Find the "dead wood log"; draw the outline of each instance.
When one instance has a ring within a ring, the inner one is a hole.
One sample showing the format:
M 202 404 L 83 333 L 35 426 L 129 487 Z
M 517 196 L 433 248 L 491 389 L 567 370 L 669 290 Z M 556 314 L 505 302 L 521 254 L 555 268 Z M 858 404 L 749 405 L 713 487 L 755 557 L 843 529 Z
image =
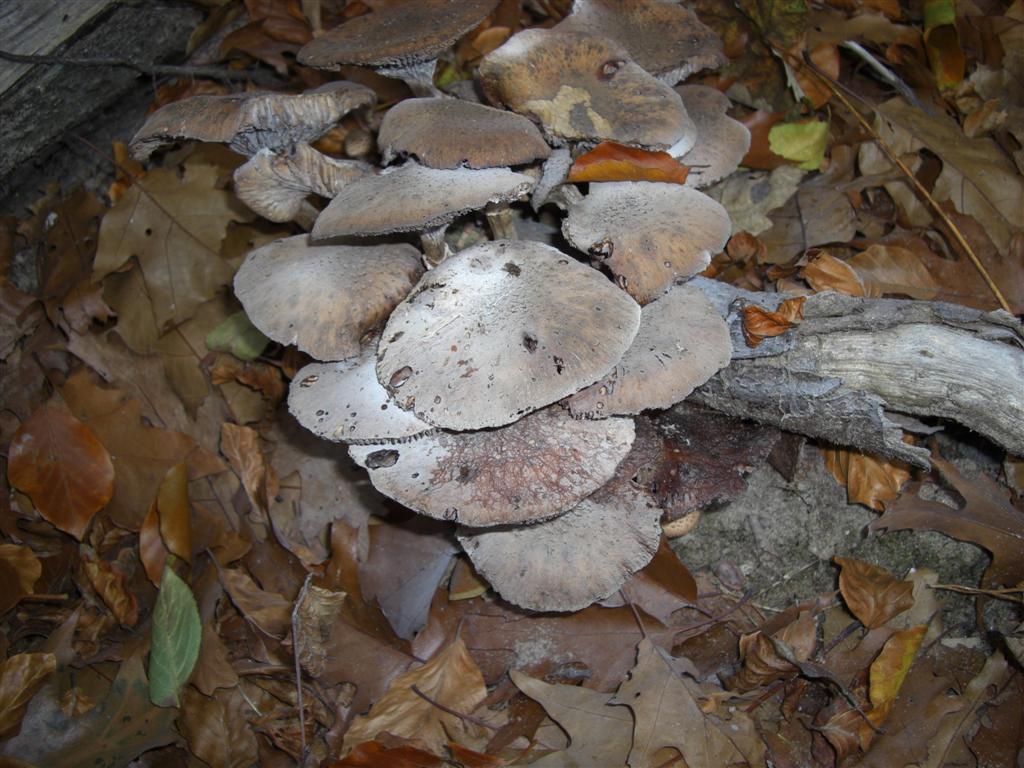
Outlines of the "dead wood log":
M 785 334 L 766 341 L 754 349 L 747 346 L 742 333 L 742 309 L 751 303 L 773 311 L 786 295 L 743 291 L 722 283 L 699 278 L 694 283 L 708 295 L 730 325 L 734 350 L 732 363 L 690 397 L 696 402 L 728 414 L 768 423 L 793 432 L 928 467 L 928 451 L 904 444 L 897 414 L 944 418 L 972 429 L 1013 454 L 1024 455 L 1024 327 L 1011 315 L 1003 311 L 985 312 L 942 302 L 854 298 L 828 292 L 806 298 L 803 322 Z

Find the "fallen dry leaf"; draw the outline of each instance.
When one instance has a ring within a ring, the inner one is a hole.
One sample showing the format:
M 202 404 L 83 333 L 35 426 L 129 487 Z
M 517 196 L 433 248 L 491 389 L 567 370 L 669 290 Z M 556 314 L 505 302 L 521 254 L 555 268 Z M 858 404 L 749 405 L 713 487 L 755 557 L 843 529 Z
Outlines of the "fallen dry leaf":
M 199 655 L 190 681 L 202 694 L 212 697 L 217 689 L 234 687 L 238 682 L 238 676 L 231 665 L 227 649 L 212 622 L 204 622 Z
M 800 274 L 816 292 L 831 290 L 845 295 L 862 297 L 867 295 L 864 285 L 856 271 L 848 264 L 838 259 L 826 252 L 822 252 L 805 266 L 801 269 Z
M 268 509 L 269 499 L 276 491 L 276 478 L 261 449 L 259 432 L 251 428 L 228 423 L 223 423 L 221 430 L 221 451 L 227 457 L 232 468 L 242 482 L 251 502 L 256 508 L 264 511 Z
M 877 297 L 885 295 L 902 295 L 921 300 L 930 300 L 935 298 L 939 291 L 939 283 L 914 251 L 896 245 L 875 244 L 852 257 L 847 263 L 859 276 L 868 296 Z
M 32 594 L 35 584 L 42 574 L 42 565 L 39 559 L 29 547 L 5 543 L 0 545 L 0 617 L 17 604 L 24 596 Z
M 850 449 L 835 448 L 822 451 L 826 468 L 839 483 L 846 486 L 848 500 L 852 503 L 859 503 L 879 511 L 885 509 L 885 502 L 900 498 L 902 485 L 909 479 L 910 474 L 906 463 L 896 460 L 890 460 Z
M 284 638 L 291 629 L 291 603 L 279 594 L 266 591 L 260 588 L 250 576 L 238 569 L 222 569 L 220 573 L 222 581 L 232 601 L 242 614 L 260 629 L 272 637 Z
M 915 627 L 894 633 L 886 642 L 878 656 L 871 664 L 869 676 L 869 696 L 872 707 L 869 717 L 876 726 L 881 726 L 893 705 L 920 647 L 927 629 L 927 625 L 920 625 Z
M 594 149 L 579 156 L 570 169 L 567 181 L 576 183 L 585 182 L 643 181 L 684 184 L 690 170 L 666 152 L 645 150 L 607 141 L 598 144 Z
M 189 685 L 183 689 L 181 710 L 177 720 L 177 724 L 192 753 L 208 765 L 226 768 L 246 768 L 259 763 L 257 737 L 246 720 L 246 711 L 251 712 L 247 703 L 237 689 L 210 697 L 204 696 Z
M 781 335 L 801 322 L 803 318 L 803 304 L 806 298 L 801 296 L 783 300 L 776 311 L 768 311 L 756 305 L 749 305 L 743 308 L 742 315 L 742 329 L 747 346 L 753 348 L 758 346 L 764 339 Z
M 634 715 L 633 739 L 628 761 L 630 768 L 648 768 L 662 764 L 663 760 L 656 757 L 663 748 L 677 749 L 689 768 L 714 768 L 735 764 L 764 765 L 764 746 L 749 717 L 738 710 L 728 722 L 703 712 L 694 691 L 696 684 L 688 685 L 678 662 L 644 638 L 637 647 L 637 662 L 628 679 L 620 687 L 610 703 L 628 706 Z
M 138 603 L 125 574 L 115 569 L 106 560 L 81 552 L 81 562 L 83 571 L 98 594 L 120 624 L 125 627 L 134 627 L 138 620 L 139 610 Z
M 114 467 L 107 451 L 90 428 L 72 415 L 64 404 L 57 400 L 51 400 L 37 409 L 21 426 L 12 439 L 8 463 L 8 478 L 12 485 L 29 495 L 41 515 L 55 526 L 81 540 L 93 516 L 110 501 L 114 488 Z
M 340 760 L 331 762 L 327 768 L 388 768 L 441 768 L 445 762 L 442 758 L 419 749 L 407 746 L 397 746 L 389 748 L 376 741 L 368 741 L 357 745 L 350 753 Z
M 28 703 L 39 688 L 56 669 L 56 657 L 51 653 L 22 653 L 11 656 L 0 663 L 0 737 L 5 737 L 18 727 L 22 720 Z
M 664 535 L 660 540 L 658 549 L 649 564 L 633 575 L 620 590 L 627 600 L 666 624 L 672 613 L 679 609 L 696 603 L 698 599 L 698 588 L 693 576 L 669 545 Z
M 484 729 L 469 721 L 453 715 L 449 711 L 469 716 L 486 697 L 487 691 L 479 669 L 460 638 L 456 638 L 424 664 L 395 678 L 385 694 L 376 701 L 367 714 L 356 717 L 345 736 L 343 749 L 347 751 L 364 742 L 373 740 L 382 732 L 409 739 L 435 754 L 443 754 L 444 746 L 450 739 L 463 742 L 470 738 L 479 739 Z M 448 711 L 436 707 L 431 701 L 445 706 Z M 432 701 L 414 692 L 414 687 Z
M 880 627 L 888 622 L 892 618 L 914 605 L 913 591 L 914 585 L 911 581 L 899 581 L 883 568 L 862 561 L 837 556 L 832 559 L 841 567 L 839 579 L 840 592 L 849 610 L 869 629 Z
M 781 678 L 790 678 L 801 672 L 793 663 L 780 655 L 768 636 L 762 630 L 740 637 L 739 646 L 743 665 L 738 673 L 726 682 L 731 690 L 745 691 L 755 689 Z M 817 640 L 814 620 L 810 612 L 804 612 L 799 618 L 776 633 L 774 637 L 790 648 L 795 658 L 801 661 L 809 659 L 814 650 Z

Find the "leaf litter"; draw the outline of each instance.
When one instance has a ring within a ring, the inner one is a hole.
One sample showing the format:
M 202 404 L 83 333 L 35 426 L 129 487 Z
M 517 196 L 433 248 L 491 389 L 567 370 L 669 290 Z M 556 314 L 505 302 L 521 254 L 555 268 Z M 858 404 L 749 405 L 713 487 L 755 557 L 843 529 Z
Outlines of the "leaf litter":
M 245 251 L 299 229 L 257 222 L 225 183 L 241 158 L 208 147 L 186 150 L 146 169 L 127 159 L 123 145 L 113 151 L 123 168 L 106 201 L 82 189 L 49 187 L 25 218 L 4 222 L 0 244 L 0 368 L 3 372 L 5 489 L 0 541 L 0 754 L 21 764 L 150 765 L 201 761 L 207 765 L 442 766 L 905 766 L 1014 766 L 1024 753 L 1021 672 L 998 646 L 1018 649 L 1024 541 L 1020 488 L 999 461 L 966 461 L 954 438 L 933 437 L 933 474 L 832 446 L 808 446 L 856 503 L 879 513 L 871 529 L 937 532 L 986 550 L 992 559 L 979 584 L 942 585 L 927 567 L 897 573 L 840 551 L 829 574 L 837 586 L 773 608 L 751 592 L 744 569 L 725 561 L 691 574 L 663 537 L 655 559 L 603 603 L 569 614 L 534 613 L 503 603 L 458 552 L 448 522 L 411 522 L 338 453 L 298 432 L 281 406 L 288 382 L 309 358 L 268 341 L 240 311 L 229 285 Z M 991 311 L 999 304 L 949 232 L 955 225 L 1019 313 L 1024 279 L 1019 125 L 1022 3 L 986 15 L 938 1 L 919 11 L 894 2 L 696 4 L 697 14 L 721 37 L 730 64 L 693 80 L 728 93 L 732 116 L 753 129 L 745 167 L 708 190 L 731 213 L 737 231 L 706 273 L 741 287 L 790 293 L 784 309 L 743 314 L 749 348 L 799 325 L 803 297 L 815 291 L 950 301 Z M 767 462 L 799 468 L 777 431 L 684 409 L 657 423 L 658 456 L 632 478 L 665 508 L 667 533 L 702 536 L 699 519 L 745 492 L 747 475 Z M 248 66 L 269 63 L 297 92 L 316 76 L 292 57 L 315 33 L 386 4 L 245 1 L 246 24 L 226 36 L 220 50 Z M 472 74 L 481 56 L 522 28 L 559 22 L 572 4 L 503 2 L 442 67 L 446 83 Z M 593 181 L 639 179 L 685 183 L 687 168 L 669 156 L 615 144 L 576 157 L 575 179 Z M 865 98 L 873 129 L 906 162 L 949 219 L 940 221 L 822 80 L 797 63 L 805 54 L 818 68 Z M 952 586 L 974 596 L 980 626 L 943 623 Z M 160 102 L 223 88 L 201 80 L 159 88 Z M 348 118 L 317 145 L 345 152 L 346 135 L 373 128 Z M 15 250 L 38 254 L 31 279 L 9 271 Z M 372 79 L 387 104 L 405 91 Z M 461 235 L 486 239 L 483 223 L 470 221 Z M 204 25 L 214 29 L 228 17 L 213 10 Z M 866 55 L 837 44 L 859 40 Z M 881 91 L 876 75 L 904 96 Z

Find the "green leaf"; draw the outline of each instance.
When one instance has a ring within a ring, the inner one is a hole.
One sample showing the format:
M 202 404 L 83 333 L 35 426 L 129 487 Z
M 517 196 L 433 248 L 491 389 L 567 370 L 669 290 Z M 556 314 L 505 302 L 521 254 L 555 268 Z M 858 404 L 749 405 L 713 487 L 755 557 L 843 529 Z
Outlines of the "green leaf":
M 769 145 L 772 152 L 791 161 L 798 163 L 800 168 L 806 170 L 818 170 L 824 157 L 829 129 L 828 123 L 816 120 L 800 123 L 785 123 L 772 126 L 769 132 Z
M 174 571 L 169 562 L 165 565 L 153 616 L 152 637 L 148 672 L 150 700 L 158 706 L 177 706 L 179 690 L 189 677 L 198 658 L 202 628 L 196 602 L 189 587 Z
M 206 335 L 206 347 L 212 351 L 225 351 L 244 361 L 250 361 L 256 359 L 271 341 L 253 325 L 244 311 L 238 311 Z

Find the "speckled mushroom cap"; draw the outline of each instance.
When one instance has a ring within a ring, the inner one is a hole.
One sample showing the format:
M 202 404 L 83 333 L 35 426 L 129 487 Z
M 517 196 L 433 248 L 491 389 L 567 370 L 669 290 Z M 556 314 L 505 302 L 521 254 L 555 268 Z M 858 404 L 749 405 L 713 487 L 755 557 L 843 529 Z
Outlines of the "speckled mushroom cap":
M 228 144 L 235 151 L 250 157 L 262 148 L 276 150 L 297 143 L 309 143 L 322 135 L 350 111 L 374 103 L 377 98 L 372 90 L 356 83 L 339 81 L 329 83 L 301 94 L 285 94 L 261 92 L 226 95 L 198 95 L 168 104 L 153 112 L 130 142 L 130 152 L 137 160 L 144 160 L 163 144 L 185 140 Z
M 321 361 L 343 360 L 359 355 L 362 337 L 382 323 L 392 310 L 407 294 L 423 271 L 418 250 L 407 244 L 375 246 L 310 245 L 305 234 L 275 241 L 252 251 L 236 274 L 234 282 L 235 292 L 254 325 L 270 338 L 282 344 L 293 344 Z
M 631 58 L 645 70 L 669 85 L 674 85 L 700 70 L 721 67 L 728 63 L 721 41 L 713 31 L 701 22 L 694 12 L 676 2 L 652 2 L 648 0 L 576 0 L 571 14 L 555 26 L 557 30 L 583 32 L 612 39 L 629 51 Z
M 640 316 L 639 306 L 597 272 L 547 245 L 528 241 L 494 241 L 466 249 L 429 272 L 389 319 L 378 348 L 377 376 L 402 406 L 412 410 L 423 420 L 446 429 L 467 430 L 504 425 L 575 392 L 605 375 L 620 359 L 636 335 Z
M 635 439 L 632 419 L 622 418 L 594 421 L 573 420 L 563 408 L 554 405 L 500 429 L 458 433 L 439 431 L 401 445 L 354 445 L 348 450 L 353 459 L 368 470 L 370 480 L 379 491 L 415 511 L 434 517 L 480 527 L 549 519 L 569 509 L 609 481 Z
M 393 169 L 387 169 L 378 175 L 364 177 L 345 186 L 319 216 L 312 231 L 314 240 L 341 236 L 386 234 L 394 232 L 419 231 L 445 225 L 464 213 L 485 208 L 488 204 L 512 202 L 529 193 L 535 182 L 531 177 L 502 168 L 472 169 L 463 168 L 451 170 L 427 168 L 412 161 Z
M 692 144 L 697 132 L 677 94 L 645 71 L 630 58 L 626 49 L 609 39 L 581 33 L 536 29 L 529 29 L 518 33 L 482 60 L 478 71 L 482 85 L 489 100 L 537 120 L 547 135 L 556 142 L 610 140 L 625 144 L 656 148 Z
M 700 188 L 710 185 L 734 172 L 750 147 L 750 134 L 746 126 L 727 115 L 730 104 L 729 98 L 716 89 L 700 85 L 686 85 L 675 87 L 697 127 L 697 142 L 681 159 L 690 169 L 685 186 Z
M 321 438 L 350 443 L 400 443 L 432 430 L 431 426 L 391 402 L 388 393 L 377 380 L 375 370 L 375 345 L 368 345 L 359 358 L 344 362 L 314 363 L 306 366 L 297 372 L 289 389 L 288 402 L 289 410 L 302 425 Z
M 529 163 L 549 156 L 550 149 L 533 123 L 521 115 L 475 103 L 449 98 L 416 98 L 403 101 L 391 108 L 382 120 L 377 139 L 384 161 L 389 163 L 396 155 L 412 155 L 423 165 L 435 168 L 451 169 L 464 165 L 474 168 L 504 167 Z
M 680 185 L 656 182 L 609 182 L 591 185 L 589 193 L 583 200 L 572 206 L 563 222 L 563 233 L 573 245 L 607 264 L 621 285 L 642 305 L 653 301 L 677 279 L 691 276 L 707 268 L 711 255 L 721 251 L 730 236 L 731 224 L 727 211 L 717 202 L 700 192 Z
M 569 399 L 568 404 L 574 417 L 601 418 L 611 415 L 636 414 L 648 409 L 665 409 L 682 400 L 730 361 L 732 348 L 728 326 L 712 304 L 698 288 L 687 285 L 676 285 L 642 310 L 640 329 L 633 343 L 611 373 Z
M 631 482 L 639 469 L 657 457 L 658 443 L 644 445 L 639 422 L 633 447 L 607 484 L 570 510 L 553 519 L 530 525 L 506 525 L 490 528 L 461 527 L 456 535 L 476 569 L 504 599 L 527 609 L 545 611 L 575 611 L 611 595 L 620 588 L 631 575 L 648 564 L 657 550 L 661 534 L 659 522 L 662 512 L 650 494 Z
M 351 19 L 309 42 L 298 53 L 299 63 L 316 68 L 336 70 L 344 63 L 380 68 L 406 68 L 434 59 L 482 21 L 498 4 L 498 0 L 405 0 L 391 3 L 371 13 Z
M 268 149 L 261 149 L 234 172 L 235 191 L 238 197 L 254 211 L 270 221 L 285 222 L 294 219 L 310 193 L 332 198 L 350 181 L 371 174 L 374 169 L 368 164 L 360 161 L 335 159 L 322 154 L 306 144 L 299 144 L 277 154 Z

